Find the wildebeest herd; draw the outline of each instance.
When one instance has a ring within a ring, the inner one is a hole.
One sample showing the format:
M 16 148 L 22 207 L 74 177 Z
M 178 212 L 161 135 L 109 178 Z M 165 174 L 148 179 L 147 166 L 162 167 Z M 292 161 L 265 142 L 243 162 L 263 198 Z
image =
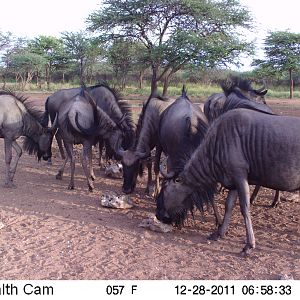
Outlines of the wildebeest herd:
M 300 162 L 298 158 L 300 154 L 300 119 L 296 117 L 280 116 L 273 113 L 264 100 L 267 89 L 255 90 L 248 81 L 237 78 L 232 79 L 221 84 L 224 93 L 210 95 L 204 105 L 204 111 L 189 100 L 184 86 L 181 96 L 174 101 L 151 95 L 144 104 L 136 126 L 130 110 L 121 100 L 116 91 L 105 84 L 57 91 L 48 98 L 45 104 L 45 112 L 41 114 L 27 103 L 25 98 L 8 91 L 0 91 L 0 137 L 4 138 L 6 171 L 4 187 L 13 187 L 13 179 L 22 150 L 16 140 L 21 136 L 25 136 L 22 149 L 51 163 L 51 144 L 55 135 L 64 161 L 56 176 L 57 180 L 62 178 L 66 163 L 70 160 L 71 168 L 71 176 L 68 188 L 74 190 L 75 159 L 73 149 L 73 144 L 82 144 L 81 162 L 90 192 L 94 189 L 94 174 L 92 166 L 92 147 L 98 145 L 101 153 L 104 146 L 108 155 L 116 160 L 120 160 L 123 166 L 123 193 L 131 193 L 135 189 L 137 178 L 144 163 L 148 165 L 148 175 L 147 192 L 152 178 L 152 162 L 154 162 L 156 211 L 156 218 L 165 223 L 182 226 L 187 215 L 196 208 L 202 211 L 209 205 L 213 207 L 217 228 L 210 238 L 217 239 L 226 235 L 234 205 L 238 198 L 246 229 L 246 244 L 242 253 L 247 255 L 256 247 L 250 214 L 250 192 L 249 185 L 256 185 L 256 191 L 263 186 L 277 191 L 273 206 L 277 204 L 279 197 L 279 191 L 295 191 L 300 189 Z M 222 220 L 214 199 L 220 185 L 228 190 L 225 206 L 225 213 Z M 161 164 L 161 153 L 166 156 L 166 169 Z M 17 156 L 12 161 L 12 147 L 16 150 Z M 164 179 L 159 181 L 159 172 Z M 155 157 L 151 156 L 155 148 Z

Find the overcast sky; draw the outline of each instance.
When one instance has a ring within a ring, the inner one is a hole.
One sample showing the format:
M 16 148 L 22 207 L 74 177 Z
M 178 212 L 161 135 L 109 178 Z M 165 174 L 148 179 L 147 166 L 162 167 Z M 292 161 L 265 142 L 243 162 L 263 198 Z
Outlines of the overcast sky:
M 32 38 L 41 35 L 50 35 L 59 37 L 60 33 L 64 31 L 70 31 L 75 32 L 86 29 L 85 21 L 89 14 L 99 8 L 102 0 L 87 0 L 83 1 L 67 0 L 1 0 L 0 31 L 4 32 L 8 31 L 12 32 L 15 36 Z M 300 33 L 300 0 L 286 0 L 282 1 L 268 0 L 240 0 L 240 3 L 248 7 L 254 19 L 257 29 L 253 34 L 249 34 L 249 39 L 257 38 L 257 45 L 260 46 L 263 39 L 266 35 L 268 31 L 283 30 L 290 30 L 291 32 Z

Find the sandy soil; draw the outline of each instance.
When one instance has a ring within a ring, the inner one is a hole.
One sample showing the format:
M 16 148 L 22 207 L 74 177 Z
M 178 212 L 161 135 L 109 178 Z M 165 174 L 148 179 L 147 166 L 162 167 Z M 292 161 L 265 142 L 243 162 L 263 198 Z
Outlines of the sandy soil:
M 103 170 L 99 169 L 95 159 L 95 169 L 97 177 L 95 184 L 96 191 L 89 194 L 79 161 L 76 166 L 75 191 L 67 191 L 69 171 L 68 167 L 63 181 L 56 180 L 55 175 L 61 163 L 56 147 L 54 150 L 53 166 L 47 166 L 45 162 L 38 163 L 34 158 L 24 153 L 20 161 L 15 178 L 16 189 L 3 188 L 4 172 L 4 161 L 3 140 L 0 140 L 0 181 L 0 258 L 1 264 L 0 279 L 191 279 L 276 279 L 285 274 L 300 280 L 300 250 L 299 201 L 283 200 L 277 209 L 268 208 L 272 201 L 273 191 L 267 190 L 262 191 L 256 205 L 250 207 L 257 245 L 256 249 L 250 257 L 246 259 L 239 255 L 245 239 L 245 229 L 239 207 L 235 208 L 229 232 L 225 238 L 217 242 L 208 242 L 207 237 L 214 229 L 214 219 L 211 212 L 205 212 L 205 220 L 197 213 L 194 220 L 190 219 L 186 227 L 181 230 L 176 229 L 171 233 L 157 233 L 137 226 L 140 222 L 155 211 L 155 204 L 152 198 L 144 195 L 144 183 L 141 179 L 136 190 L 132 197 L 136 207 L 128 210 L 117 210 L 100 207 L 100 196 L 109 189 L 121 193 L 122 180 L 105 178 Z M 269 103 L 278 113 L 300 115 L 300 101 L 278 100 L 269 100 Z M 218 205 L 223 211 L 225 193 L 218 196 Z M 47 95 L 29 95 L 42 104 Z

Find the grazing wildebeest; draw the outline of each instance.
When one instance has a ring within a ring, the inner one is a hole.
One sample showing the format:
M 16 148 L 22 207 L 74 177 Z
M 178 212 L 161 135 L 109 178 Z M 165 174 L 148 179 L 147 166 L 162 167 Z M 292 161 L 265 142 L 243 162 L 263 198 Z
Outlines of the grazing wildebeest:
M 159 122 L 162 112 L 175 100 L 167 100 L 160 97 L 150 96 L 144 104 L 138 121 L 137 130 L 137 138 L 135 147 L 124 151 L 120 150 L 118 154 L 122 157 L 123 171 L 123 184 L 122 189 L 125 194 L 132 193 L 136 185 L 137 178 L 142 160 L 150 157 L 151 151 L 156 147 L 154 167 L 156 187 L 156 191 L 158 187 L 159 163 L 161 153 L 161 149 L 158 145 L 158 130 Z M 149 193 L 149 191 L 151 180 L 151 164 L 150 167 L 148 165 L 148 180 L 146 189 L 146 193 Z
M 18 96 L 8 91 L 0 91 L 0 137 L 4 138 L 5 148 L 5 162 L 6 166 L 5 187 L 10 187 L 14 186 L 13 181 L 19 159 L 22 154 L 22 150 L 16 140 L 21 136 L 26 136 L 23 145 L 24 150 L 31 154 L 36 154 L 39 161 L 43 157 L 46 161 L 48 157 L 46 154 L 51 142 L 51 138 L 54 133 L 54 128 L 44 128 L 40 123 L 41 113 L 27 102 L 26 103 L 26 98 Z M 17 155 L 12 164 L 12 147 L 15 150 Z M 56 122 L 54 120 L 54 127 Z
M 195 190 L 202 190 L 203 196 L 199 201 L 211 201 L 217 183 L 220 183 L 229 190 L 225 206 L 225 213 L 222 225 L 212 234 L 211 238 L 216 239 L 224 236 L 228 228 L 233 208 L 238 197 L 246 228 L 247 241 L 243 250 L 243 254 L 249 254 L 251 249 L 255 248 L 255 241 L 250 214 L 250 197 L 249 184 L 259 185 L 273 189 L 287 191 L 294 191 L 300 189 L 300 133 L 299 129 L 300 123 L 300 118 L 264 114 L 259 112 L 246 109 L 236 109 L 226 113 L 219 118 L 209 127 L 206 137 L 194 153 L 179 176 L 176 181 L 169 181 L 161 191 L 157 199 L 157 218 L 166 223 L 182 223 L 187 211 L 193 204 L 189 200 L 188 196 Z
M 97 85 L 88 87 L 85 88 L 95 101 L 98 107 L 100 107 L 118 126 L 123 133 L 124 137 L 122 143 L 123 149 L 128 149 L 135 141 L 135 128 L 132 116 L 131 111 L 125 102 L 121 101 L 121 97 L 116 90 L 110 88 L 106 83 L 102 83 Z M 63 89 L 56 92 L 49 96 L 45 104 L 45 111 L 43 117 L 43 124 L 48 124 L 49 116 L 52 123 L 61 105 L 68 101 L 80 92 L 81 88 L 72 88 L 70 89 Z M 62 158 L 65 158 L 59 130 L 57 131 L 56 137 Z M 102 156 L 102 148 L 104 144 L 104 141 L 100 136 L 98 141 L 99 145 L 99 164 L 101 164 Z M 51 147 L 49 150 L 49 155 L 51 158 Z M 107 151 L 109 147 L 109 142 L 106 145 Z M 113 153 L 109 153 L 110 157 Z
M 74 189 L 74 182 L 75 160 L 73 152 L 73 145 L 81 143 L 83 146 L 81 157 L 82 166 L 86 176 L 89 190 L 92 191 L 94 187 L 92 180 L 92 146 L 97 140 L 100 137 L 107 139 L 111 147 L 116 153 L 119 148 L 122 138 L 122 133 L 118 127 L 108 115 L 100 108 L 96 106 L 96 104 L 88 92 L 82 89 L 82 91 L 69 100 L 64 102 L 59 108 L 58 117 L 58 125 L 60 132 L 67 154 L 66 158 L 56 177 L 58 179 L 62 178 L 65 165 L 70 158 L 71 170 L 71 177 L 68 189 Z
M 233 78 L 226 84 L 222 84 L 222 87 L 225 93 L 219 93 L 211 95 L 204 103 L 204 113 L 209 121 L 210 124 L 221 115 L 230 110 L 238 108 L 245 108 L 258 111 L 269 114 L 275 114 L 267 105 L 264 98 L 267 92 L 263 87 L 258 90 L 253 89 L 249 81 L 237 78 Z M 257 197 L 260 187 L 256 185 L 252 195 L 250 201 L 253 205 Z M 280 197 L 280 192 L 276 191 L 271 207 L 275 207 L 278 205 Z M 228 97 L 228 95 L 233 92 L 238 92 L 232 97 Z M 237 95 L 241 95 L 238 98 Z
M 174 103 L 167 107 L 162 114 L 159 125 L 159 143 L 163 152 L 167 157 L 167 173 L 161 168 L 161 172 L 164 178 L 168 179 L 172 178 L 182 172 L 185 165 L 204 138 L 208 127 L 208 123 L 207 119 L 200 108 L 189 100 L 186 93 L 185 86 L 183 88 L 181 97 L 177 98 Z M 216 206 L 213 204 L 217 225 L 221 225 L 221 220 Z M 198 197 L 197 190 L 190 197 Z M 202 207 L 197 207 L 201 210 L 202 210 Z M 200 202 L 195 201 L 196 204 Z

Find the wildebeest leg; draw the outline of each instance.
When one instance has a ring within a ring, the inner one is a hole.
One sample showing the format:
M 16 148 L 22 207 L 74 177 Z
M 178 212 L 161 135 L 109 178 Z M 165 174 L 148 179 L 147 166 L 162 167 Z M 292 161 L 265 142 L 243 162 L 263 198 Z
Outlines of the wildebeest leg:
M 257 197 L 260 187 L 259 185 L 256 185 L 254 190 L 251 196 L 250 201 L 251 204 L 254 204 L 257 198 Z
M 160 146 L 156 146 L 156 150 L 155 157 L 154 165 L 155 181 L 154 197 L 155 198 L 156 198 L 160 191 L 160 186 L 159 177 L 160 167 L 159 169 L 160 163 L 160 159 L 162 151 L 162 148 Z
M 220 216 L 218 208 L 213 198 L 212 205 L 215 217 L 216 226 L 218 227 L 221 226 L 222 222 L 221 220 L 221 216 Z
M 222 224 L 218 229 L 209 236 L 209 239 L 216 240 L 221 237 L 224 237 L 225 233 L 226 234 L 230 221 L 232 213 L 233 208 L 236 202 L 237 198 L 238 195 L 237 190 L 230 190 L 226 199 L 225 206 L 225 212 Z
M 69 156 L 70 162 L 71 171 L 70 182 L 68 188 L 70 190 L 74 189 L 74 183 L 75 165 L 75 160 L 73 148 L 73 144 L 70 143 L 70 144 L 65 143 L 65 147 L 67 154 L 68 158 Z
M 281 191 L 277 190 L 276 189 L 274 199 L 271 205 L 272 209 L 273 208 L 277 207 L 280 202 L 280 192 Z
M 103 163 L 103 151 L 104 145 L 104 141 L 102 138 L 98 140 L 99 154 L 98 163 L 99 167 L 102 167 Z
M 89 190 L 90 191 L 92 192 L 94 188 L 92 180 L 90 174 L 91 176 L 90 170 L 90 166 L 88 166 L 88 162 L 90 161 L 91 153 L 91 149 L 92 147 L 90 142 L 89 141 L 85 141 L 83 144 L 83 147 L 81 155 L 81 161 L 84 172 L 87 179 L 87 182 Z
M 56 138 L 60 153 L 62 159 L 65 159 L 66 157 L 64 151 L 64 147 L 62 141 L 62 139 L 59 129 L 58 129 L 55 136 Z
M 5 157 L 6 171 L 5 182 L 4 187 L 13 187 L 13 185 L 11 177 L 10 166 L 12 159 L 12 141 L 7 139 L 4 139 L 5 151 Z
M 10 175 L 10 179 L 12 183 L 13 179 L 13 178 L 15 174 L 18 163 L 19 160 L 22 154 L 22 149 L 16 141 L 13 141 L 12 144 L 12 146 L 16 152 L 16 156 L 14 160 L 12 166 L 11 164 Z
M 150 188 L 152 180 L 152 161 L 149 162 L 149 160 L 146 164 L 148 172 L 148 177 L 147 184 L 145 192 L 147 194 L 151 193 L 150 192 Z
M 90 178 L 94 181 L 96 178 L 96 177 L 93 170 L 92 157 L 92 146 L 89 153 L 89 174 Z
M 250 211 L 250 191 L 248 183 L 246 179 L 247 178 L 244 178 L 240 179 L 237 185 L 238 190 L 240 207 L 244 220 L 246 229 L 246 233 L 247 241 L 245 247 L 243 248 L 243 252 L 245 255 L 249 255 L 251 251 L 251 250 L 255 248 L 255 239 L 251 220 Z
M 67 156 L 64 161 L 63 164 L 60 169 L 59 169 L 57 174 L 56 177 L 57 180 L 62 180 L 65 166 L 69 159 L 69 157 Z

